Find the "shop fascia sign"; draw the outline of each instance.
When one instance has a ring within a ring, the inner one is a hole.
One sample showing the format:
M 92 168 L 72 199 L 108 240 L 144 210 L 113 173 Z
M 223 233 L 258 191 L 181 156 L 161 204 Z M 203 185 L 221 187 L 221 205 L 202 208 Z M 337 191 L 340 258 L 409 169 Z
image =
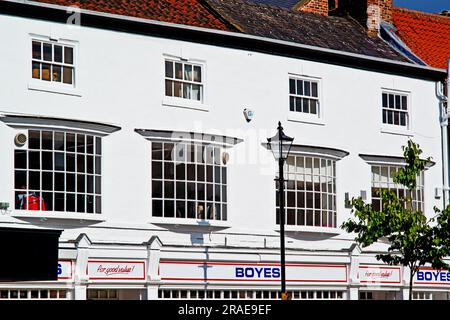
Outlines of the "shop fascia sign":
M 419 269 L 416 273 L 414 277 L 414 285 L 422 285 L 426 286 L 433 285 L 450 285 L 450 271 L 446 270 L 438 270 L 430 268 L 425 267 Z
M 211 282 L 273 282 L 278 283 L 281 279 L 281 269 L 279 263 L 255 263 L 204 261 L 170 260 L 160 260 L 159 273 L 162 281 Z M 313 264 L 286 263 L 286 281 L 289 283 L 348 283 L 347 269 L 347 265 Z
M 118 280 L 137 281 L 146 281 L 146 264 L 145 260 L 88 260 L 87 273 L 89 280 L 104 281 L 114 281 Z
M 391 266 L 369 265 L 360 265 L 358 272 L 359 282 L 367 285 L 388 284 L 396 285 L 401 284 L 402 277 L 401 267 L 397 266 Z

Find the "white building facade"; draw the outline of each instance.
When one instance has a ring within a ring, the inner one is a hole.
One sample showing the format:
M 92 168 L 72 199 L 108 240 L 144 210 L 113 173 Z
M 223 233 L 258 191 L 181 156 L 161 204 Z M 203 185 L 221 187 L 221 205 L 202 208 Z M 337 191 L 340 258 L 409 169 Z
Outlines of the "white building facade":
M 60 22 L 11 14 L 0 14 L 0 30 L 5 30 L 0 63 L 0 146 L 0 202 L 10 205 L 0 211 L 1 227 L 63 230 L 59 245 L 58 281 L 0 283 L 0 299 L 193 299 L 278 298 L 280 287 L 280 239 L 277 221 L 276 162 L 265 144 L 281 120 L 285 133 L 296 139 L 286 169 L 286 235 L 287 289 L 295 299 L 403 299 L 408 296 L 408 269 L 386 266 L 375 259 L 375 254 L 388 248 L 385 243 L 362 249 L 339 226 L 351 216 L 344 199 L 360 196 L 376 204 L 373 188 L 387 187 L 405 192 L 392 182 L 392 175 L 402 163 L 402 147 L 412 138 L 433 161 L 420 178 L 414 202 L 431 218 L 434 206 L 441 208 L 443 179 L 440 109 L 435 87 L 446 72 L 393 61 L 357 56 L 354 66 L 227 46 L 99 27 L 68 25 Z M 415 298 L 446 299 L 450 295 L 448 273 L 424 270 L 416 276 Z M 229 33 L 154 22 L 158 28 L 200 33 L 207 37 L 238 37 Z M 369 61 L 384 66 L 380 69 L 363 67 Z M 244 109 L 254 112 L 251 121 L 244 119 Z M 136 21 L 150 29 L 153 22 Z M 240 36 L 242 42 L 256 40 Z M 29 261 L 30 267 L 40 261 Z

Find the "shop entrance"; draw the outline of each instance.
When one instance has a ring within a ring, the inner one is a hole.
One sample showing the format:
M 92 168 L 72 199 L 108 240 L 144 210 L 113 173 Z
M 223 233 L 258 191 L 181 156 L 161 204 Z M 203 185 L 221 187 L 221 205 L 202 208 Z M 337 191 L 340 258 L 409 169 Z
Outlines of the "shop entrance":
M 360 291 L 359 294 L 359 299 L 362 300 L 401 300 L 400 292 L 390 291 Z
M 145 300 L 147 299 L 145 290 L 137 289 L 87 289 L 87 300 Z

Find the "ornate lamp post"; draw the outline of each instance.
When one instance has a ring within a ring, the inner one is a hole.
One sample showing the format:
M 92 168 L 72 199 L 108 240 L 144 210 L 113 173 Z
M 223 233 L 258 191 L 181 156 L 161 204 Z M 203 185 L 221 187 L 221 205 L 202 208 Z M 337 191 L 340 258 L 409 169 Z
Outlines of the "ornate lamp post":
M 273 137 L 268 139 L 268 147 L 272 152 L 279 165 L 279 175 L 278 179 L 279 183 L 279 200 L 280 208 L 279 212 L 280 218 L 280 239 L 281 261 L 281 296 L 282 300 L 287 300 L 288 298 L 286 290 L 285 260 L 285 237 L 284 233 L 285 221 L 284 187 L 285 180 L 284 179 L 284 162 L 288 157 L 294 139 L 284 134 L 280 121 L 278 124 L 278 133 Z

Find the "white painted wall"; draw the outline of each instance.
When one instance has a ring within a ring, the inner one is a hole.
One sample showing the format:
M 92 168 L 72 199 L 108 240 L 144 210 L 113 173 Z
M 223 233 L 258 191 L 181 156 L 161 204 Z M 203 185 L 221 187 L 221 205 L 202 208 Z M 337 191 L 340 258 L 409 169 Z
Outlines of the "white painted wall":
M 349 210 L 344 208 L 344 192 L 356 197 L 362 189 L 370 195 L 371 168 L 358 154 L 401 156 L 401 148 L 409 137 L 381 132 L 381 88 L 411 91 L 413 138 L 437 164 L 425 173 L 425 202 L 427 215 L 431 215 L 433 206 L 441 207 L 441 201 L 434 198 L 434 188 L 442 186 L 441 147 L 438 106 L 433 82 L 253 52 L 88 28 L 71 28 L 65 25 L 1 15 L 0 29 L 4 30 L 0 50 L 0 111 L 104 122 L 119 125 L 123 129 L 103 139 L 103 211 L 106 221 L 92 226 L 73 221 L 62 235 L 63 240 L 76 238 L 80 232 L 86 232 L 92 241 L 140 243 L 149 239 L 152 234 L 158 234 L 164 244 L 189 245 L 193 236 L 188 232 L 173 232 L 150 223 L 151 213 L 150 143 L 134 131 L 135 128 L 219 133 L 245 139 L 231 151 L 231 163 L 228 168 L 228 215 L 231 227 L 212 234 L 202 234 L 204 243 L 224 244 L 226 235 L 228 244 L 260 248 L 266 236 L 270 247 L 278 245 L 278 235 L 275 231 L 275 207 L 274 176 L 268 173 L 276 168 L 272 155 L 259 144 L 274 134 L 278 121 L 282 121 L 286 134 L 294 137 L 297 144 L 343 149 L 351 154 L 337 163 L 338 226 L 349 217 Z M 27 89 L 31 74 L 31 33 L 77 41 L 76 88 L 82 96 L 75 96 Z M 207 112 L 181 108 L 163 106 L 164 90 L 164 53 L 205 61 L 206 99 Z M 325 115 L 324 126 L 288 121 L 288 72 L 322 78 L 322 104 Z M 14 203 L 13 188 L 13 138 L 17 131 L 0 122 L 0 201 Z M 333 249 L 349 248 L 350 235 L 324 236 L 292 233 L 287 247 Z M 4 213 L 0 218 L 0 224 L 30 223 L 43 226 L 58 226 L 61 222 L 16 219 Z M 255 111 L 254 121 L 247 123 L 241 113 L 245 107 Z M 245 163 L 236 163 L 238 151 L 251 154 Z M 194 231 L 200 234 L 206 230 L 198 228 Z

